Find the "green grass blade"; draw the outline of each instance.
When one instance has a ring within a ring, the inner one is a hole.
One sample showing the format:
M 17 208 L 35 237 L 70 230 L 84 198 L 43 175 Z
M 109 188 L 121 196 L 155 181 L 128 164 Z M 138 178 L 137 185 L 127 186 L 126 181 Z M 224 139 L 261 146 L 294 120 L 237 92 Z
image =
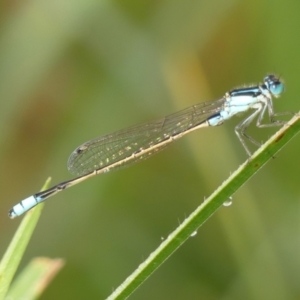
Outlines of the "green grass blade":
M 296 115 L 253 154 L 251 158 L 239 167 L 223 184 L 192 213 L 183 222 L 180 226 L 169 235 L 152 254 L 120 285 L 107 299 L 125 299 L 138 287 L 145 281 L 147 277 L 157 269 L 176 249 L 197 232 L 198 228 L 211 216 L 215 213 L 218 208 L 226 201 L 250 178 L 287 143 L 300 131 L 300 114 Z
M 37 299 L 48 285 L 54 277 L 64 265 L 64 261 L 61 259 L 52 259 L 40 257 L 32 260 L 13 283 L 7 295 L 7 299 L 25 299 L 30 300 Z
M 26 214 L 22 221 L 2 259 L 0 265 L 0 300 L 4 299 L 5 296 L 8 290 L 14 275 L 16 271 L 23 256 L 25 250 L 33 232 L 39 218 L 42 209 L 45 204 L 40 204 Z M 51 179 L 49 177 L 43 186 L 42 190 L 46 189 L 49 185 Z

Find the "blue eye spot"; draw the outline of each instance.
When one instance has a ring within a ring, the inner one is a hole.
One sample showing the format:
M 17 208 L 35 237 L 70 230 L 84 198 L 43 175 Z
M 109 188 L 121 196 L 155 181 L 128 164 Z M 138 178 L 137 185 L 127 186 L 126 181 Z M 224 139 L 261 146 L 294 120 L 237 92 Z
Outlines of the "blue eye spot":
M 283 92 L 284 88 L 284 84 L 280 82 L 276 82 L 278 83 L 273 83 L 269 88 L 270 92 L 275 96 L 279 95 Z
M 270 75 L 266 77 L 265 76 L 264 82 L 267 88 L 270 92 L 271 94 L 275 96 L 275 97 L 280 95 L 284 90 L 284 83 L 280 81 L 281 80 L 274 75 Z

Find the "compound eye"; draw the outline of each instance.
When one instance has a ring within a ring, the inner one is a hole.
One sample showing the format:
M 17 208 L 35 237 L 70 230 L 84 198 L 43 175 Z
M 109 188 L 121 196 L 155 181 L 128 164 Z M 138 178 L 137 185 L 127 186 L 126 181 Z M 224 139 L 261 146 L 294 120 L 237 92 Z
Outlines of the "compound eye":
M 279 78 L 278 78 L 274 75 L 269 75 L 271 76 L 267 76 L 264 81 L 265 81 L 265 84 L 270 92 L 270 93 L 276 97 L 280 95 L 284 90 L 284 86 L 283 82 L 281 82 Z
M 284 88 L 284 84 L 281 82 L 276 82 L 272 83 L 269 87 L 270 92 L 275 96 L 278 96 L 283 92 Z

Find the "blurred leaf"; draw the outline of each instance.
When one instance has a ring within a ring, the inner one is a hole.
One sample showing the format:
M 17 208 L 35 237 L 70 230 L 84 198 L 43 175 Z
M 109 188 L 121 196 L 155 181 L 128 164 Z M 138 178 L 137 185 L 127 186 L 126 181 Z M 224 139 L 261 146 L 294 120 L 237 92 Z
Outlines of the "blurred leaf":
M 0 266 L 0 299 L 4 298 L 8 290 L 14 275 L 16 271 L 23 256 L 30 239 L 36 226 L 37 222 L 39 218 L 44 205 L 42 202 L 41 204 L 37 206 L 28 212 L 23 219 L 8 248 L 1 261 Z M 48 178 L 43 186 L 42 190 L 45 190 L 49 185 L 51 178 Z
M 49 285 L 54 277 L 64 265 L 64 261 L 61 259 L 52 259 L 40 257 L 32 260 L 16 279 L 12 285 L 7 295 L 7 299 L 13 299 L 28 300 L 37 299 L 48 285 Z

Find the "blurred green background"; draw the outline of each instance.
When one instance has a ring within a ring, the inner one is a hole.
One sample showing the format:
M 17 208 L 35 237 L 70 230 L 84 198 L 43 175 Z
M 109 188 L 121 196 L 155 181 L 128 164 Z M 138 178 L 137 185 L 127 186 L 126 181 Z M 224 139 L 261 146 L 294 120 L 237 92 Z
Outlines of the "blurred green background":
M 199 102 L 215 100 L 231 89 L 247 83 L 258 83 L 269 71 L 278 74 L 286 81 L 286 93 L 274 103 L 277 111 L 299 111 L 300 33 L 300 1 L 193 1 L 189 0 L 157 1 L 98 1 L 94 0 L 64 1 L 29 0 L 25 1 L 2 1 L 0 13 L 0 114 L 1 254 L 5 250 L 20 221 L 7 218 L 7 211 L 20 200 L 38 191 L 48 176 L 53 176 L 52 184 L 72 178 L 66 167 L 67 158 L 74 149 L 87 140 L 142 122 L 161 117 Z M 47 202 L 37 229 L 28 248 L 21 268 L 34 256 L 60 257 L 66 259 L 66 265 L 43 295 L 41 299 L 104 299 L 159 245 L 162 240 L 247 158 L 233 131 L 240 118 L 235 118 L 223 126 L 192 133 L 153 158 L 125 169 L 94 178 L 58 195 Z M 300 136 L 296 138 L 233 196 L 233 204 L 220 210 L 148 280 L 129 299 L 300 299 L 300 211 L 299 164 Z M 259 140 L 265 140 L 275 129 L 259 130 L 252 128 L 249 132 Z

